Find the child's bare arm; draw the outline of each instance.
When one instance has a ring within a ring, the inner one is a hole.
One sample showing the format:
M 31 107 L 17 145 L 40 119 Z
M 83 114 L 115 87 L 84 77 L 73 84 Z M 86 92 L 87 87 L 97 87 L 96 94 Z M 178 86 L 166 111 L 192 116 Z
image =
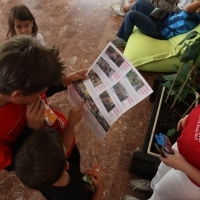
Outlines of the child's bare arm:
M 184 10 L 188 13 L 192 13 L 197 11 L 200 7 L 200 1 L 195 2 L 191 3 L 184 8 Z
M 184 126 L 188 118 L 188 115 L 185 116 L 179 120 L 178 124 L 177 125 L 177 131 L 183 130 L 182 129 Z
M 74 134 L 74 128 L 77 123 L 81 120 L 82 116 L 82 111 L 84 103 L 83 101 L 79 106 L 71 108 L 69 111 L 68 116 L 68 122 L 63 135 L 63 143 L 67 151 L 68 152 L 71 146 L 73 140 Z

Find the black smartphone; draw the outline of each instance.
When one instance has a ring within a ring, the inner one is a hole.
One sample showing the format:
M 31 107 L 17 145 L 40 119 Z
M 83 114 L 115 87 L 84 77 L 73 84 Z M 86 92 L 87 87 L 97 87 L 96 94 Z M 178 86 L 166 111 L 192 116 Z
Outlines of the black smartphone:
M 157 150 L 162 157 L 166 158 L 166 157 L 161 148 L 160 149 L 156 143 L 154 143 L 155 146 Z

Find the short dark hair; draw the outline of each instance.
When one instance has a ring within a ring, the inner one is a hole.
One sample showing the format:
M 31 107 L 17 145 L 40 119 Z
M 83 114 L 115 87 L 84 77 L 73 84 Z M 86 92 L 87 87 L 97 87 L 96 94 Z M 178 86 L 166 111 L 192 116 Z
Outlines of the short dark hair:
M 45 88 L 51 85 L 56 84 L 60 84 L 61 80 L 64 76 L 64 72 L 63 72 L 65 68 L 59 57 L 59 50 L 55 47 L 49 48 L 42 45 L 36 41 L 30 36 L 26 36 L 20 35 L 21 36 L 16 36 L 7 41 L 2 45 L 0 47 L 0 94 L 8 94 L 16 90 L 21 90 L 24 96 L 36 93 L 41 91 Z
M 62 139 L 60 134 L 57 130 L 47 127 L 49 128 L 42 128 L 34 132 L 24 143 L 18 152 L 15 158 L 14 162 L 15 170 L 16 174 L 23 184 L 33 189 L 37 190 L 41 190 L 47 188 L 55 183 L 60 178 L 62 174 L 66 164 L 66 160 L 63 145 Z
M 7 34 L 7 39 L 9 39 L 14 36 L 16 35 L 16 33 L 14 29 L 14 20 L 17 19 L 23 21 L 33 21 L 32 36 L 36 36 L 36 35 L 38 31 L 38 27 L 34 17 L 31 12 L 28 8 L 28 7 L 22 4 L 20 5 L 14 6 L 10 11 L 8 15 L 8 24 L 9 28 Z

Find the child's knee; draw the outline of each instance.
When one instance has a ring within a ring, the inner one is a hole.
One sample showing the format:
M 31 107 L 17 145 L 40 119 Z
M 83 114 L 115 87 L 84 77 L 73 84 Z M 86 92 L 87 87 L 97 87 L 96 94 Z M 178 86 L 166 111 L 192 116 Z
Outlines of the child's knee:
M 137 13 L 138 12 L 134 10 L 130 10 L 126 15 L 125 18 L 135 19 L 134 18 L 136 17 Z

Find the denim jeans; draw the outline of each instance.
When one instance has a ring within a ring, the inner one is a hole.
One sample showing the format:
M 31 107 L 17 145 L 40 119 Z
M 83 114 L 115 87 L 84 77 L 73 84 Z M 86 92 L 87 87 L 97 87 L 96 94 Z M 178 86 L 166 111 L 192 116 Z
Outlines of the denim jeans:
M 146 0 L 137 0 L 132 9 L 127 13 L 123 22 L 117 34 L 117 37 L 124 39 L 126 42 L 131 34 L 132 34 L 134 26 L 137 26 L 140 31 L 146 35 L 147 35 L 153 38 L 160 39 L 164 39 L 161 32 L 161 24 L 157 22 L 156 22 L 149 17 L 150 14 L 156 7 L 152 4 Z

